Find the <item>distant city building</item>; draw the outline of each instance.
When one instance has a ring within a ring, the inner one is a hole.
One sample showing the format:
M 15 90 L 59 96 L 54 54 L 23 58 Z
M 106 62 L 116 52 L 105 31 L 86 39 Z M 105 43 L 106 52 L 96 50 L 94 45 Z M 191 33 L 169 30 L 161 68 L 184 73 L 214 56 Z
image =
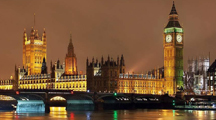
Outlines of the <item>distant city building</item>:
M 184 33 L 183 29 L 179 23 L 178 15 L 173 1 L 173 5 L 171 11 L 169 15 L 169 21 L 167 25 L 164 29 L 164 35 L 163 39 L 164 47 L 164 71 L 165 87 L 166 91 L 170 94 L 176 94 L 177 90 L 179 90 L 183 89 L 183 49 L 184 37 Z
M 209 92 L 209 94 L 215 95 L 216 87 L 216 59 L 211 65 L 208 70 L 207 73 L 207 77 L 208 75 L 207 79 L 208 79 L 207 83 Z
M 108 55 L 108 58 L 105 62 L 103 57 L 102 56 L 100 63 L 96 58 L 96 62 L 93 57 L 92 62 L 89 62 L 88 58 L 86 64 L 87 66 L 87 72 L 86 70 L 87 76 L 87 90 L 91 91 L 92 92 L 112 92 L 127 93 L 148 94 L 163 94 L 164 92 L 164 85 L 163 72 L 163 68 L 159 69 L 151 71 L 150 71 L 146 74 L 125 73 L 125 67 L 126 69 L 124 58 L 122 54 L 121 59 L 117 58 L 117 61 L 115 61 L 111 58 Z
M 198 95 L 203 94 L 207 94 L 208 89 L 207 86 L 207 72 L 209 68 L 209 57 L 199 57 L 195 59 L 189 59 L 188 62 L 188 69 L 184 74 L 184 86 L 185 92 L 189 93 L 188 94 L 192 93 Z

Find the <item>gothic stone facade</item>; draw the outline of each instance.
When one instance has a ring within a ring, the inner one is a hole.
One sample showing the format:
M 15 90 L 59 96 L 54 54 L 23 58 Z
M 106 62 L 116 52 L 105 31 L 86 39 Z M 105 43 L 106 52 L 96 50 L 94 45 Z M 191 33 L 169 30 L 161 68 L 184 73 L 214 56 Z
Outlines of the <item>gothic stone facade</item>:
M 87 90 L 89 90 L 92 92 L 110 92 L 127 93 L 148 94 L 163 94 L 164 92 L 164 81 L 163 76 L 162 69 L 161 69 L 150 71 L 146 74 L 134 74 L 125 73 L 125 64 L 123 55 L 122 54 L 121 59 L 117 58 L 117 61 L 115 61 L 111 58 L 108 55 L 108 58 L 105 62 L 102 56 L 100 63 L 98 60 L 94 61 L 94 57 L 90 63 L 88 59 L 87 60 Z

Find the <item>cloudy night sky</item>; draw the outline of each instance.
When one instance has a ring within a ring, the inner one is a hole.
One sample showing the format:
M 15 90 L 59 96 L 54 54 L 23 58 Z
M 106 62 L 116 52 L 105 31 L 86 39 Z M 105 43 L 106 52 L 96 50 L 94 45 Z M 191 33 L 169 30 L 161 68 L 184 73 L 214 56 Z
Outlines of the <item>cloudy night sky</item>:
M 15 64 L 22 67 L 22 51 L 23 33 L 25 27 L 28 37 L 32 26 L 34 25 L 34 12 L 36 15 L 36 23 L 35 27 L 39 30 L 39 35 L 42 36 L 43 28 L 46 28 L 47 38 L 47 67 L 50 68 L 50 61 L 57 61 L 58 59 L 62 62 L 64 61 L 71 31 L 73 38 L 73 43 L 78 62 L 78 71 L 86 71 L 86 60 L 87 56 L 91 60 L 93 56 L 100 60 L 102 55 L 103 55 L 106 60 L 109 54 L 116 61 L 117 56 L 123 54 L 125 58 L 126 72 L 142 73 L 155 68 L 163 66 L 163 30 L 168 21 L 168 16 L 171 10 L 173 0 L 0 0 L 0 32 L 1 36 L 0 53 L 1 58 L 0 67 L 0 79 L 6 79 L 14 74 L 14 68 Z M 175 0 L 175 5 L 179 16 L 179 20 L 184 29 L 184 70 L 187 70 L 187 59 L 198 56 L 208 56 L 209 52 L 211 52 L 211 64 L 216 58 L 216 0 Z

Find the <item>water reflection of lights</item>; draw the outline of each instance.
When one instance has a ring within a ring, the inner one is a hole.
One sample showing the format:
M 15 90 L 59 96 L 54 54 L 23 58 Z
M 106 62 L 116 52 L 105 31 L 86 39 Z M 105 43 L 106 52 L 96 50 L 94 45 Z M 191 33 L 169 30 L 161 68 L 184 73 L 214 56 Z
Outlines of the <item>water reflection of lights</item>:
M 50 107 L 50 112 L 55 112 L 66 111 L 66 107 Z
M 215 119 L 215 111 L 211 111 L 210 114 L 210 119 Z
M 90 120 L 91 118 L 91 112 L 86 112 L 86 120 Z
M 118 120 L 118 113 L 115 109 L 113 112 L 114 112 L 113 115 L 113 120 Z
M 171 110 L 173 111 L 173 116 L 175 116 L 175 110 Z
M 39 113 L 16 113 L 15 111 L 9 112 L 0 112 L 0 120 L 7 120 L 16 119 L 16 120 L 20 119 L 20 120 L 24 119 L 28 120 L 29 119 L 40 120 L 44 119 L 51 120 L 98 120 L 107 119 L 118 120 L 122 118 L 129 120 L 137 119 L 142 120 L 140 119 L 150 118 L 154 120 L 170 120 L 174 119 L 185 120 L 183 119 L 195 120 L 200 119 L 200 120 L 204 119 L 208 120 L 216 118 L 215 114 L 216 112 L 215 111 L 205 110 L 206 111 L 198 110 L 132 110 L 114 110 L 107 112 L 108 111 L 103 112 L 87 111 L 76 111 L 70 112 L 56 111 L 52 111 L 48 114 L 43 113 L 37 114 Z M 108 114 L 111 114 L 111 118 L 108 118 Z M 59 110 L 58 106 L 56 110 Z M 164 112 L 165 113 L 167 114 L 165 116 Z M 127 115 L 124 114 L 128 113 L 127 114 Z
M 200 117 L 203 117 L 203 111 L 197 111 L 197 115 Z
M 161 110 L 164 112 L 170 111 L 168 110 Z
M 50 107 L 50 113 L 51 117 L 56 118 L 67 118 L 67 112 L 65 108 L 67 107 Z
M 189 113 L 193 113 L 193 110 L 188 110 Z
M 13 115 L 10 115 L 14 113 L 12 112 L 4 112 L 3 114 L 4 118 L 3 116 L 4 119 L 5 120 L 7 120 L 8 118 L 8 120 L 13 118 Z M 2 116 L 0 113 L 0 119 L 3 119 L 1 118 Z
M 74 113 L 71 112 L 70 115 L 70 119 L 73 120 L 74 118 Z
M 123 111 L 125 116 L 127 114 L 127 110 L 126 110 Z

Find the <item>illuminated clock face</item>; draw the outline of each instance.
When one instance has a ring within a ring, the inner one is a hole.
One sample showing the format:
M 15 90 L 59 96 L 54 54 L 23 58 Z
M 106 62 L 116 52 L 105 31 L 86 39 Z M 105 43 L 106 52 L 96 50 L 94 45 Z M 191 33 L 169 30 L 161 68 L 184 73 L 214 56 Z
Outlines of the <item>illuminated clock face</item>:
M 176 37 L 177 42 L 181 43 L 182 41 L 182 37 L 179 33 Z
M 172 36 L 170 35 L 166 35 L 166 42 L 168 43 L 172 41 Z

